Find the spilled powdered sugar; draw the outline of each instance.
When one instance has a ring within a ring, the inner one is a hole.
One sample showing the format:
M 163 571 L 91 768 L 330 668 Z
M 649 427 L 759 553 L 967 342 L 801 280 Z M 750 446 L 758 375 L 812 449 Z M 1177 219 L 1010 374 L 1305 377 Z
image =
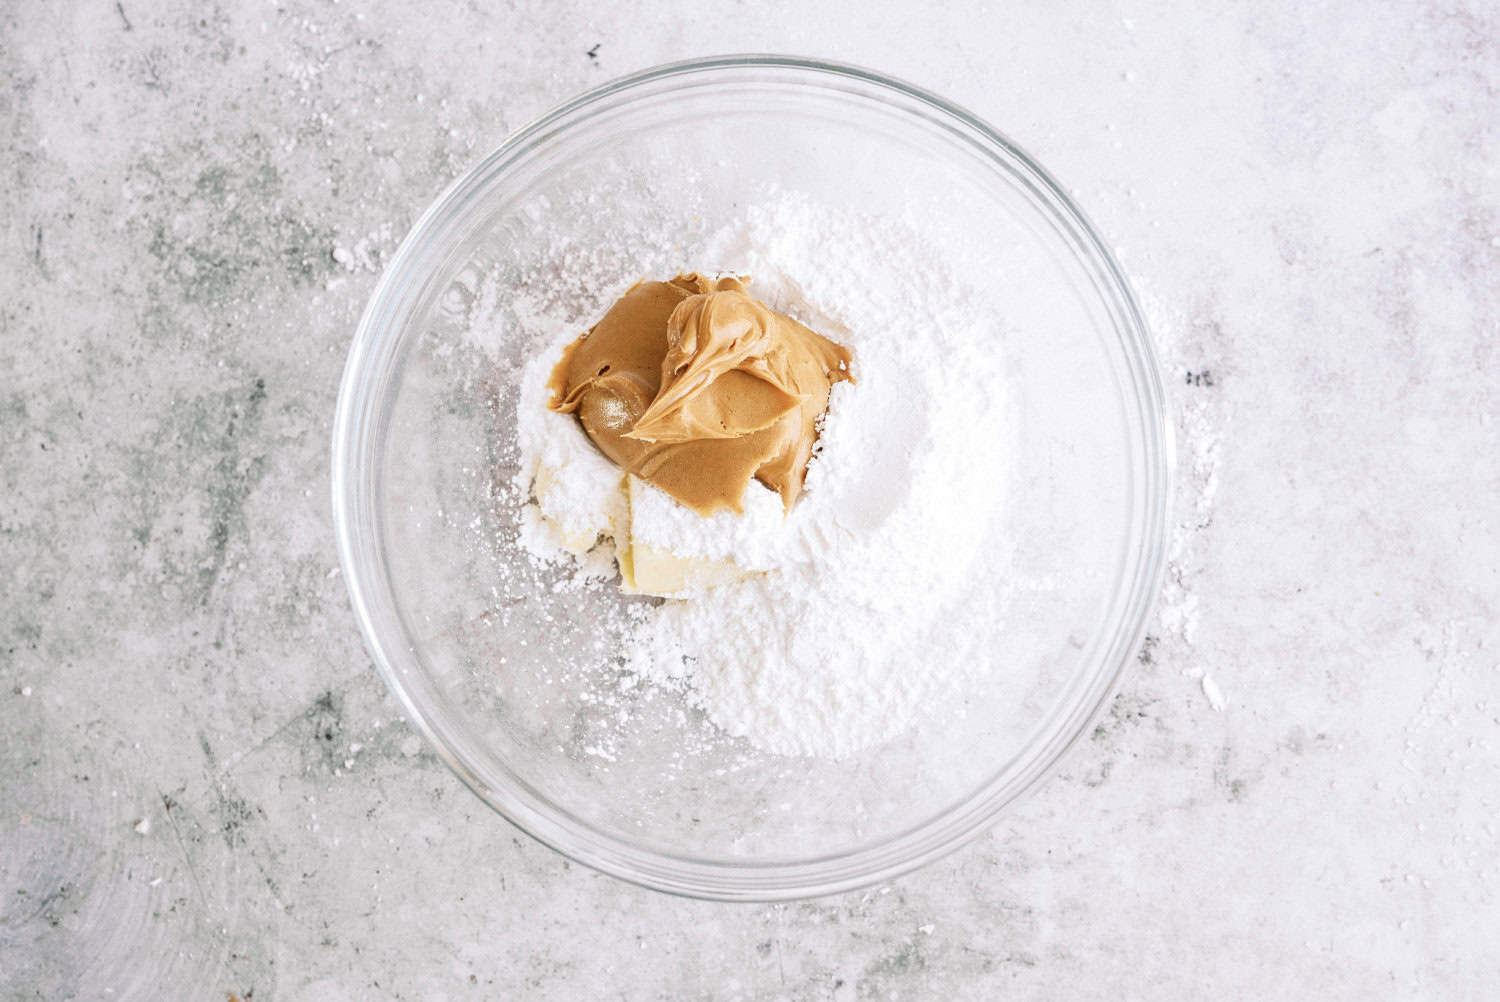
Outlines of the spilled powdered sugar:
M 945 258 L 902 222 L 838 214 L 785 194 L 747 210 L 710 237 L 703 268 L 750 275 L 753 294 L 853 350 L 855 382 L 836 385 L 800 502 L 784 518 L 776 495 L 752 483 L 743 516 L 699 517 L 652 488 L 637 500 L 633 528 L 639 541 L 765 573 L 644 609 L 630 630 L 623 666 L 641 680 L 680 690 L 723 730 L 773 753 L 841 757 L 901 734 L 924 712 L 950 705 L 960 713 L 963 693 L 990 664 L 985 651 L 999 624 L 996 603 L 1008 569 L 1005 540 L 996 538 L 1012 435 L 1006 401 L 985 374 L 995 370 L 1000 310 L 989 289 L 944 265 Z M 581 577 L 613 575 L 609 536 L 624 527 L 619 470 L 595 450 L 573 417 L 545 410 L 546 374 L 577 328 L 540 323 L 531 362 L 522 374 L 517 418 L 521 459 L 515 487 L 536 497 L 525 517 L 521 542 L 539 561 L 558 561 L 600 539 L 581 559 Z

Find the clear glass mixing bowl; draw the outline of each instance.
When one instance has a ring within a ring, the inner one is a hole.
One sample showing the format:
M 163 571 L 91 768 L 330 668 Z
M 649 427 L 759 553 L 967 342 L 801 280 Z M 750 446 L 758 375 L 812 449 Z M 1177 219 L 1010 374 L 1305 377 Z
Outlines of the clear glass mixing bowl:
M 501 815 L 570 858 L 651 888 L 714 899 L 769 900 L 823 894 L 887 879 L 943 855 L 973 837 L 1044 777 L 1102 708 L 1138 642 L 1162 568 L 1171 448 L 1159 377 L 1141 315 L 1114 260 L 1061 188 L 1017 146 L 972 115 L 926 92 L 862 69 L 791 58 L 736 55 L 668 65 L 607 84 L 564 105 L 515 135 L 452 186 L 421 218 L 389 265 L 361 320 L 343 378 L 334 431 L 332 489 L 338 544 L 354 608 L 376 664 L 414 723 L 458 776 Z M 1005 596 L 992 644 L 996 685 L 970 697 L 963 719 L 940 719 L 845 762 L 768 756 L 720 735 L 691 708 L 616 685 L 616 652 L 586 644 L 605 604 L 623 601 L 611 588 L 557 593 L 515 544 L 516 504 L 497 491 L 514 460 L 515 372 L 525 350 L 509 302 L 570 281 L 567 253 L 624 239 L 638 228 L 678 234 L 688 260 L 703 217 L 765 183 L 875 215 L 920 203 L 925 217 L 1026 267 L 996 280 L 1023 283 L 1032 309 L 1014 326 L 995 374 L 1015 407 L 1014 481 L 1002 513 L 1016 577 L 1033 584 Z

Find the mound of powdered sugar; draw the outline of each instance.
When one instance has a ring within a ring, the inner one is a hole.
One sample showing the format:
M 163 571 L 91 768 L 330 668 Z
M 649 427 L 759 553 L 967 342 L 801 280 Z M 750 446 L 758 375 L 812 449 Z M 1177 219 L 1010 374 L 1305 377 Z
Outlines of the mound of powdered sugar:
M 775 495 L 752 483 L 744 516 L 700 517 L 653 489 L 637 499 L 634 521 L 637 540 L 695 556 L 729 559 L 761 574 L 650 608 L 632 627 L 624 657 L 627 672 L 680 691 L 723 730 L 769 752 L 838 758 L 898 736 L 924 715 L 962 712 L 963 694 L 988 672 L 1007 567 L 1007 540 L 998 537 L 1011 431 L 1005 399 L 996 391 L 1001 311 L 982 275 L 962 274 L 952 252 L 930 246 L 902 221 L 835 213 L 794 195 L 779 195 L 750 207 L 711 236 L 702 259 L 686 266 L 750 275 L 752 294 L 852 349 L 854 382 L 835 386 L 801 500 L 784 518 Z M 593 448 L 573 417 L 545 410 L 545 376 L 576 329 L 555 329 L 538 337 L 532 364 L 520 375 L 518 488 L 534 494 L 521 541 L 538 560 L 576 559 L 565 551 L 600 540 L 582 559 L 590 574 L 609 574 L 609 536 L 621 527 L 620 473 Z

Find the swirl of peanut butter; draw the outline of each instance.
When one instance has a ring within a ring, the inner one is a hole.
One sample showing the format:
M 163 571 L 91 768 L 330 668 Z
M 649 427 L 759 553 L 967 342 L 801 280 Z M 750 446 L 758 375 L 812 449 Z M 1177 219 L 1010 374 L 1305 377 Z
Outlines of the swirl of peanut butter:
M 744 491 L 752 477 L 778 493 L 788 511 L 798 496 L 833 384 L 850 377 L 850 351 L 747 295 L 743 281 L 734 277 L 711 279 L 690 272 L 666 282 L 644 281 L 631 288 L 591 330 L 568 346 L 550 376 L 551 410 L 577 414 L 584 430 L 608 458 L 705 516 L 726 507 L 740 513 Z

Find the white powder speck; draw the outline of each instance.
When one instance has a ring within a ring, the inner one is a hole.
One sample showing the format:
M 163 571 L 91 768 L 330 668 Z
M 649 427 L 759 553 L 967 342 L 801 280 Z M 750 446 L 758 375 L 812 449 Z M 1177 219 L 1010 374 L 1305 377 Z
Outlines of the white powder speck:
M 1205 673 L 1200 680 L 1200 686 L 1212 709 L 1216 711 L 1221 711 L 1225 708 L 1226 702 L 1223 692 L 1210 674 Z

